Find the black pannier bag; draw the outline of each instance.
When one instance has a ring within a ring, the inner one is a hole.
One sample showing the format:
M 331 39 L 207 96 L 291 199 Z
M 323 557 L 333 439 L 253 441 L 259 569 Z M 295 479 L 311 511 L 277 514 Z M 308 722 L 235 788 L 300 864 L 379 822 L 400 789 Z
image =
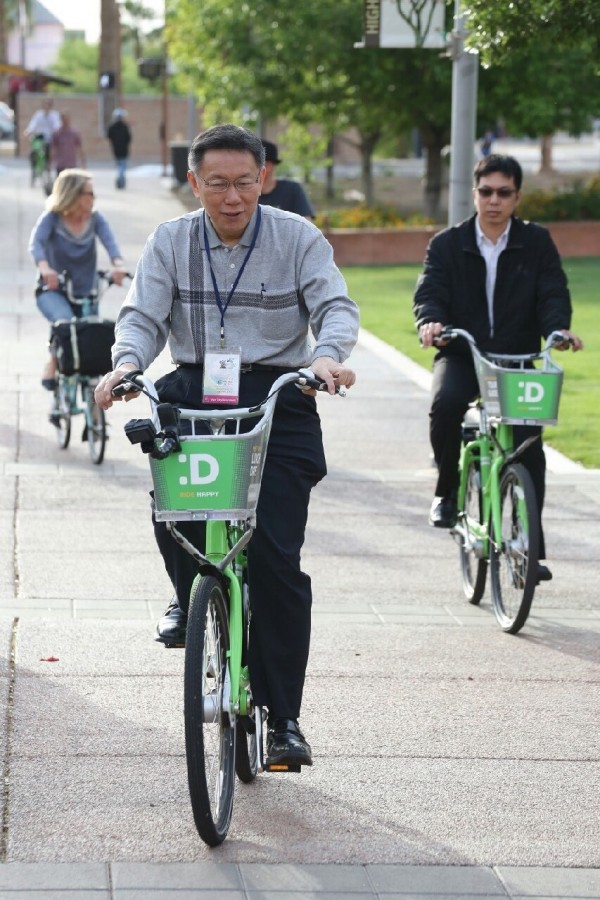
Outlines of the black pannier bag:
M 95 316 L 59 320 L 52 324 L 50 342 L 52 352 L 56 355 L 60 374 L 69 376 L 76 373 L 88 376 L 103 375 L 112 370 L 111 349 L 115 339 L 113 321 Z

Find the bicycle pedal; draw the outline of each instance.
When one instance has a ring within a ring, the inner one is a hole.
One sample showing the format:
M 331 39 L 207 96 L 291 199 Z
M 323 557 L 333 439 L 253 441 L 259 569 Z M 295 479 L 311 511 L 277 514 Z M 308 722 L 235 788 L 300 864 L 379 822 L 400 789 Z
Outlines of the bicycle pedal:
M 264 771 L 278 773 L 278 772 L 297 773 L 301 773 L 301 766 L 297 764 L 281 764 L 276 763 L 272 764 L 265 764 Z
M 166 649 L 185 649 L 185 643 L 166 643 L 161 641 L 161 642 L 165 648 Z

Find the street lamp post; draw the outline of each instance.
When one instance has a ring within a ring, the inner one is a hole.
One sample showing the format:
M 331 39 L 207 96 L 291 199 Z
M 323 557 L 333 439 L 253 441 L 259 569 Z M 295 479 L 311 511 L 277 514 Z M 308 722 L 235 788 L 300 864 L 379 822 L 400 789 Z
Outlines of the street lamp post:
M 449 55 L 453 61 L 452 86 L 451 137 L 448 224 L 454 225 L 468 217 L 472 210 L 471 188 L 474 157 L 479 55 L 476 51 L 465 50 L 464 43 L 467 33 L 465 25 L 465 18 L 460 11 L 460 0 L 456 0 L 454 27 L 451 37 Z

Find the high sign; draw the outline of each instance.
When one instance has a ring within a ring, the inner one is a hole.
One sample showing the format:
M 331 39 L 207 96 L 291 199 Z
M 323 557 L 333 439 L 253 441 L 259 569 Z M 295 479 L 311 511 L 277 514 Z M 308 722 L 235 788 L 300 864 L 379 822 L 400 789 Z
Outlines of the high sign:
M 402 48 L 417 48 L 441 49 L 446 46 L 445 25 L 445 3 L 441 0 L 364 0 L 364 42 L 354 46 L 361 47 Z

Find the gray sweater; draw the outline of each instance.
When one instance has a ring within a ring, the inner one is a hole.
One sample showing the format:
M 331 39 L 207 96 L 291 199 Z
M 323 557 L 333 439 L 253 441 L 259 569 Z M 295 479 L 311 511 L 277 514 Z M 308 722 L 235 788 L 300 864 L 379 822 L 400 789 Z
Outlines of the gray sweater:
M 294 368 L 308 365 L 318 356 L 329 356 L 341 363 L 349 356 L 358 336 L 359 313 L 356 304 L 348 297 L 346 283 L 334 262 L 331 246 L 317 227 L 298 215 L 262 205 L 262 220 L 258 238 L 224 316 L 225 343 L 228 350 L 241 348 L 242 362 Z M 161 224 L 148 239 L 127 296 L 117 318 L 113 365 L 131 362 L 144 371 L 168 343 L 174 364 L 202 364 L 205 349 L 218 349 L 221 323 L 204 243 L 204 210 L 199 210 Z M 229 248 L 219 240 L 207 216 L 207 227 L 211 259 L 222 303 L 226 300 L 252 241 L 256 211 L 237 246 Z

